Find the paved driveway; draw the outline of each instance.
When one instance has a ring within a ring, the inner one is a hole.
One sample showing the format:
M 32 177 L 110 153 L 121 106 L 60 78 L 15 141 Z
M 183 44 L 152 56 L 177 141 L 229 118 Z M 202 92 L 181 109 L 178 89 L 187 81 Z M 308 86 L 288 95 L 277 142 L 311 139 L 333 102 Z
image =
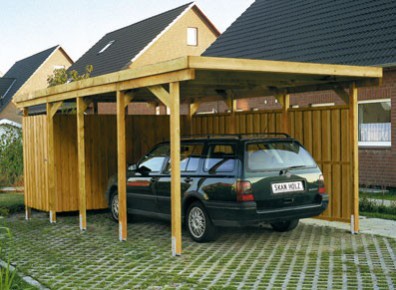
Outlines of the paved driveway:
M 223 230 L 217 241 L 209 244 L 198 244 L 191 241 L 187 236 L 183 234 L 183 256 L 175 258 L 170 255 L 170 225 L 162 222 L 137 220 L 128 224 L 129 238 L 127 242 L 117 242 L 118 225 L 111 221 L 107 213 L 88 214 L 88 232 L 79 233 L 77 216 L 60 216 L 56 225 L 49 224 L 45 214 L 35 213 L 31 222 L 24 221 L 22 215 L 12 216 L 7 222 L 14 235 L 13 246 L 8 248 L 20 270 L 38 280 L 44 285 L 52 289 L 263 289 L 271 288 L 330 289 L 350 289 L 365 288 L 394 289 L 396 284 L 396 240 L 367 234 L 351 235 L 343 230 L 323 226 L 300 224 L 294 231 L 287 233 L 276 233 L 269 229 L 231 229 Z

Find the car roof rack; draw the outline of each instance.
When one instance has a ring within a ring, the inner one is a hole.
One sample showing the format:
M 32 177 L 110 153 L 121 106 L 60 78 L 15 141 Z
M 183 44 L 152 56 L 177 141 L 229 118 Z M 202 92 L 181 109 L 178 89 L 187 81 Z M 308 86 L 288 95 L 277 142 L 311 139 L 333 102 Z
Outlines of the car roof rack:
M 182 139 L 194 139 L 192 138 L 201 139 L 217 139 L 226 138 L 230 139 L 231 138 L 236 139 L 240 139 L 257 138 L 262 137 L 267 138 L 271 136 L 278 137 L 290 138 L 290 135 L 289 135 L 285 133 L 271 132 L 267 132 L 269 133 L 255 133 L 235 134 L 195 134 L 182 136 Z

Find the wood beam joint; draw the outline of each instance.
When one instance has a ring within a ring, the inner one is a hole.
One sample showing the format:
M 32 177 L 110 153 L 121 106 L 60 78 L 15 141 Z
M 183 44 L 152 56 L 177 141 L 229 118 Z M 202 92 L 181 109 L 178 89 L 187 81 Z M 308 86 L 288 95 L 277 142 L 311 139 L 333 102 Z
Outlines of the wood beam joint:
M 346 103 L 344 104 L 349 104 L 350 95 L 349 97 L 349 95 L 342 86 L 338 84 L 334 86 L 333 91 Z
M 168 91 L 161 85 L 157 85 L 153 86 L 150 86 L 146 88 L 155 96 L 164 104 L 168 107 L 172 106 L 171 105 L 170 95 Z

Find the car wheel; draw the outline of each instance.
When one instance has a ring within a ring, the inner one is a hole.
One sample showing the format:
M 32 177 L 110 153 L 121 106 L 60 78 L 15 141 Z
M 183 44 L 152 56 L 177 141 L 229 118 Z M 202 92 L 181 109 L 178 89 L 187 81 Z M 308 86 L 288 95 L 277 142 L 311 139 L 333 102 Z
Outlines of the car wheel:
M 215 228 L 204 206 L 199 202 L 193 202 L 189 207 L 187 211 L 186 222 L 187 227 L 190 235 L 194 241 L 199 242 L 207 242 L 211 241 L 215 239 L 215 232 L 216 234 Z
M 272 227 L 275 231 L 282 232 L 290 231 L 296 228 L 299 222 L 299 219 L 295 219 L 291 220 L 284 221 L 272 223 L 271 224 Z
M 118 193 L 116 192 L 114 192 L 111 197 L 110 202 L 110 209 L 112 218 L 116 221 L 120 220 L 119 219 L 119 210 Z

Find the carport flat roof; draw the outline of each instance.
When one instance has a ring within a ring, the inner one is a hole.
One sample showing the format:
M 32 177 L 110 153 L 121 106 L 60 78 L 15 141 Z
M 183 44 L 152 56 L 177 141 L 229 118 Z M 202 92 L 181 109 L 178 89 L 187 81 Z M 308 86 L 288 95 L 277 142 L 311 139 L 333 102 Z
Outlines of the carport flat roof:
M 355 83 L 357 87 L 380 85 L 382 76 L 382 68 L 370 67 L 320 64 L 291 62 L 209 57 L 191 56 L 181 57 L 181 58 L 133 69 L 126 70 L 40 90 L 24 95 L 19 95 L 14 98 L 14 103 L 20 108 L 54 102 L 71 100 L 80 97 L 93 97 L 98 102 L 115 101 L 115 91 L 134 91 L 134 102 L 157 102 L 155 96 L 144 88 L 176 82 L 180 82 L 181 103 L 189 103 L 195 101 L 208 101 L 222 99 L 231 91 L 234 98 L 241 98 L 325 90 L 341 90 Z

